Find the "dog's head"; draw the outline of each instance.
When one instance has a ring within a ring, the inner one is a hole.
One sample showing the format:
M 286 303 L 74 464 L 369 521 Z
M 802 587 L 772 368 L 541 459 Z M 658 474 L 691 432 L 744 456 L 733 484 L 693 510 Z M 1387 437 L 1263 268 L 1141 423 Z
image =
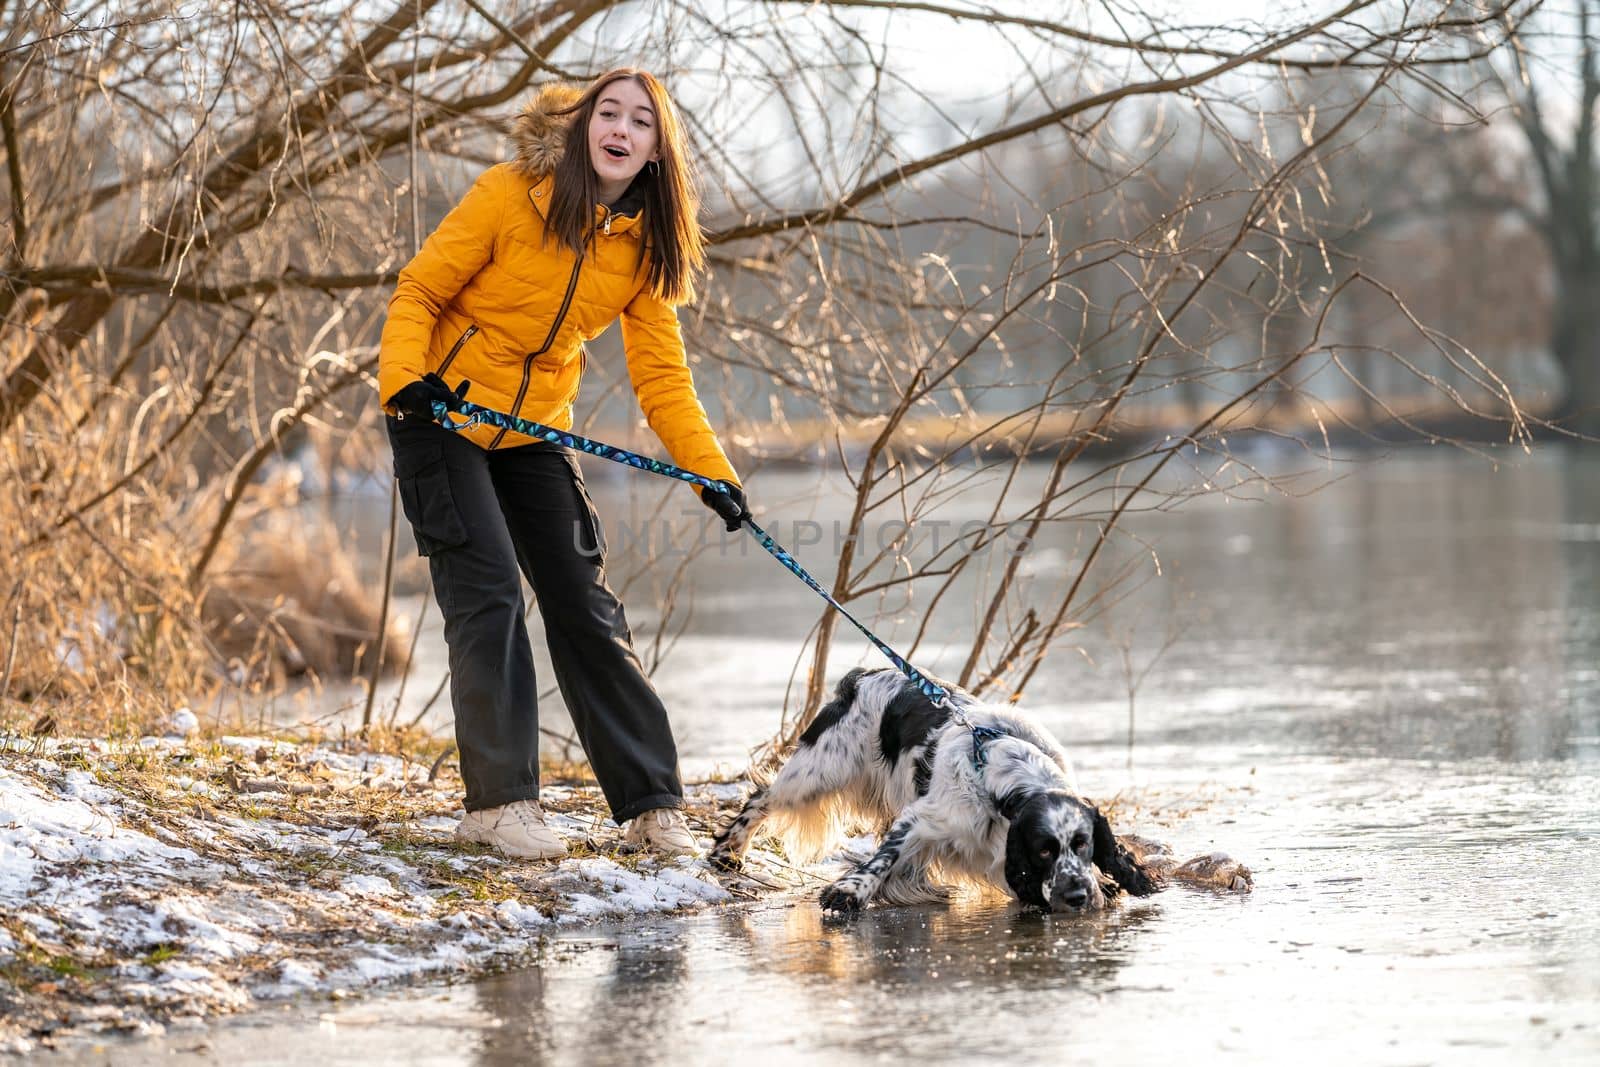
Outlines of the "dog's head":
M 1140 897 L 1155 892 L 1160 885 L 1117 839 L 1100 810 L 1065 791 L 1049 790 L 1011 796 L 1002 801 L 1002 813 L 1010 820 L 1004 872 L 1009 887 L 1020 901 L 1054 912 L 1081 912 L 1103 908 L 1108 898 L 1123 890 Z

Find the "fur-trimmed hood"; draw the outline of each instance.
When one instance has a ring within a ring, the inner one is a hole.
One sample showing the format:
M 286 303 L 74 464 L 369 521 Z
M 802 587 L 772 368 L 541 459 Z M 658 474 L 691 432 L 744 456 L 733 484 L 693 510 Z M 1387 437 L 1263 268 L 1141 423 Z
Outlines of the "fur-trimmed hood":
M 512 122 L 511 137 L 514 150 L 513 167 L 529 179 L 538 179 L 552 172 L 563 155 L 570 116 L 554 114 L 576 103 L 584 91 L 579 87 L 559 81 L 542 85 Z

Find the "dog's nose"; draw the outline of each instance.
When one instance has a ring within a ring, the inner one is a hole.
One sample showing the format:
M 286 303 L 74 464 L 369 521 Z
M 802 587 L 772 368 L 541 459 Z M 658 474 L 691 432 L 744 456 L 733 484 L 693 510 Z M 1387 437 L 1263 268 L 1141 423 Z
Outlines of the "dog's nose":
M 1057 898 L 1064 907 L 1075 909 L 1080 909 L 1086 906 L 1089 895 L 1086 888 L 1077 887 L 1060 894 Z

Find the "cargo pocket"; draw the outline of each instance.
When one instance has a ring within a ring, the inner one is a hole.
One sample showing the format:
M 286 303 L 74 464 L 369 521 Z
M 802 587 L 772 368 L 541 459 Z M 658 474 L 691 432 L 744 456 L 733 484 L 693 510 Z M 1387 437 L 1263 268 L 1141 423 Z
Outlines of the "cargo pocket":
M 467 542 L 467 532 L 453 497 L 448 473 L 441 448 L 418 448 L 413 445 L 395 450 L 395 470 L 403 511 L 412 528 L 419 555 L 425 557 Z
M 563 449 L 562 453 L 572 473 L 572 483 L 577 499 L 577 515 L 574 520 L 572 533 L 575 548 L 582 557 L 600 566 L 604 565 L 607 547 L 598 514 L 586 489 L 576 455 L 569 450 Z

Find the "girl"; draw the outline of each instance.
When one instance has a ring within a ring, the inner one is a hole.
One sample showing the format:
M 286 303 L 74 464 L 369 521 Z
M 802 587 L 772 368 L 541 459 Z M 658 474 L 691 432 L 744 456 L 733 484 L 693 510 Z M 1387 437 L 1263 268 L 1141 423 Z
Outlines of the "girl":
M 543 619 L 556 677 L 581 741 L 618 825 L 629 821 L 628 842 L 670 855 L 698 853 L 684 820 L 675 745 L 663 704 L 641 669 L 621 605 L 606 582 L 601 528 L 572 451 L 487 426 L 455 434 L 432 421 L 435 400 L 455 406 L 469 385 L 478 404 L 560 428 L 570 428 L 585 357 L 582 346 L 620 317 L 630 381 L 647 421 L 678 465 L 728 484 L 731 492 L 701 494 L 733 532 L 746 506 L 742 490 L 694 391 L 674 307 L 689 300 L 705 254 L 681 121 L 661 84 L 647 72 L 621 68 L 600 76 L 586 90 L 547 85 L 514 124 L 516 159 L 485 171 L 401 273 L 381 338 L 379 381 L 401 498 L 443 615 L 466 812 L 457 836 L 521 858 L 559 858 L 567 851 L 538 808 L 536 685 L 518 572 L 527 577 Z

